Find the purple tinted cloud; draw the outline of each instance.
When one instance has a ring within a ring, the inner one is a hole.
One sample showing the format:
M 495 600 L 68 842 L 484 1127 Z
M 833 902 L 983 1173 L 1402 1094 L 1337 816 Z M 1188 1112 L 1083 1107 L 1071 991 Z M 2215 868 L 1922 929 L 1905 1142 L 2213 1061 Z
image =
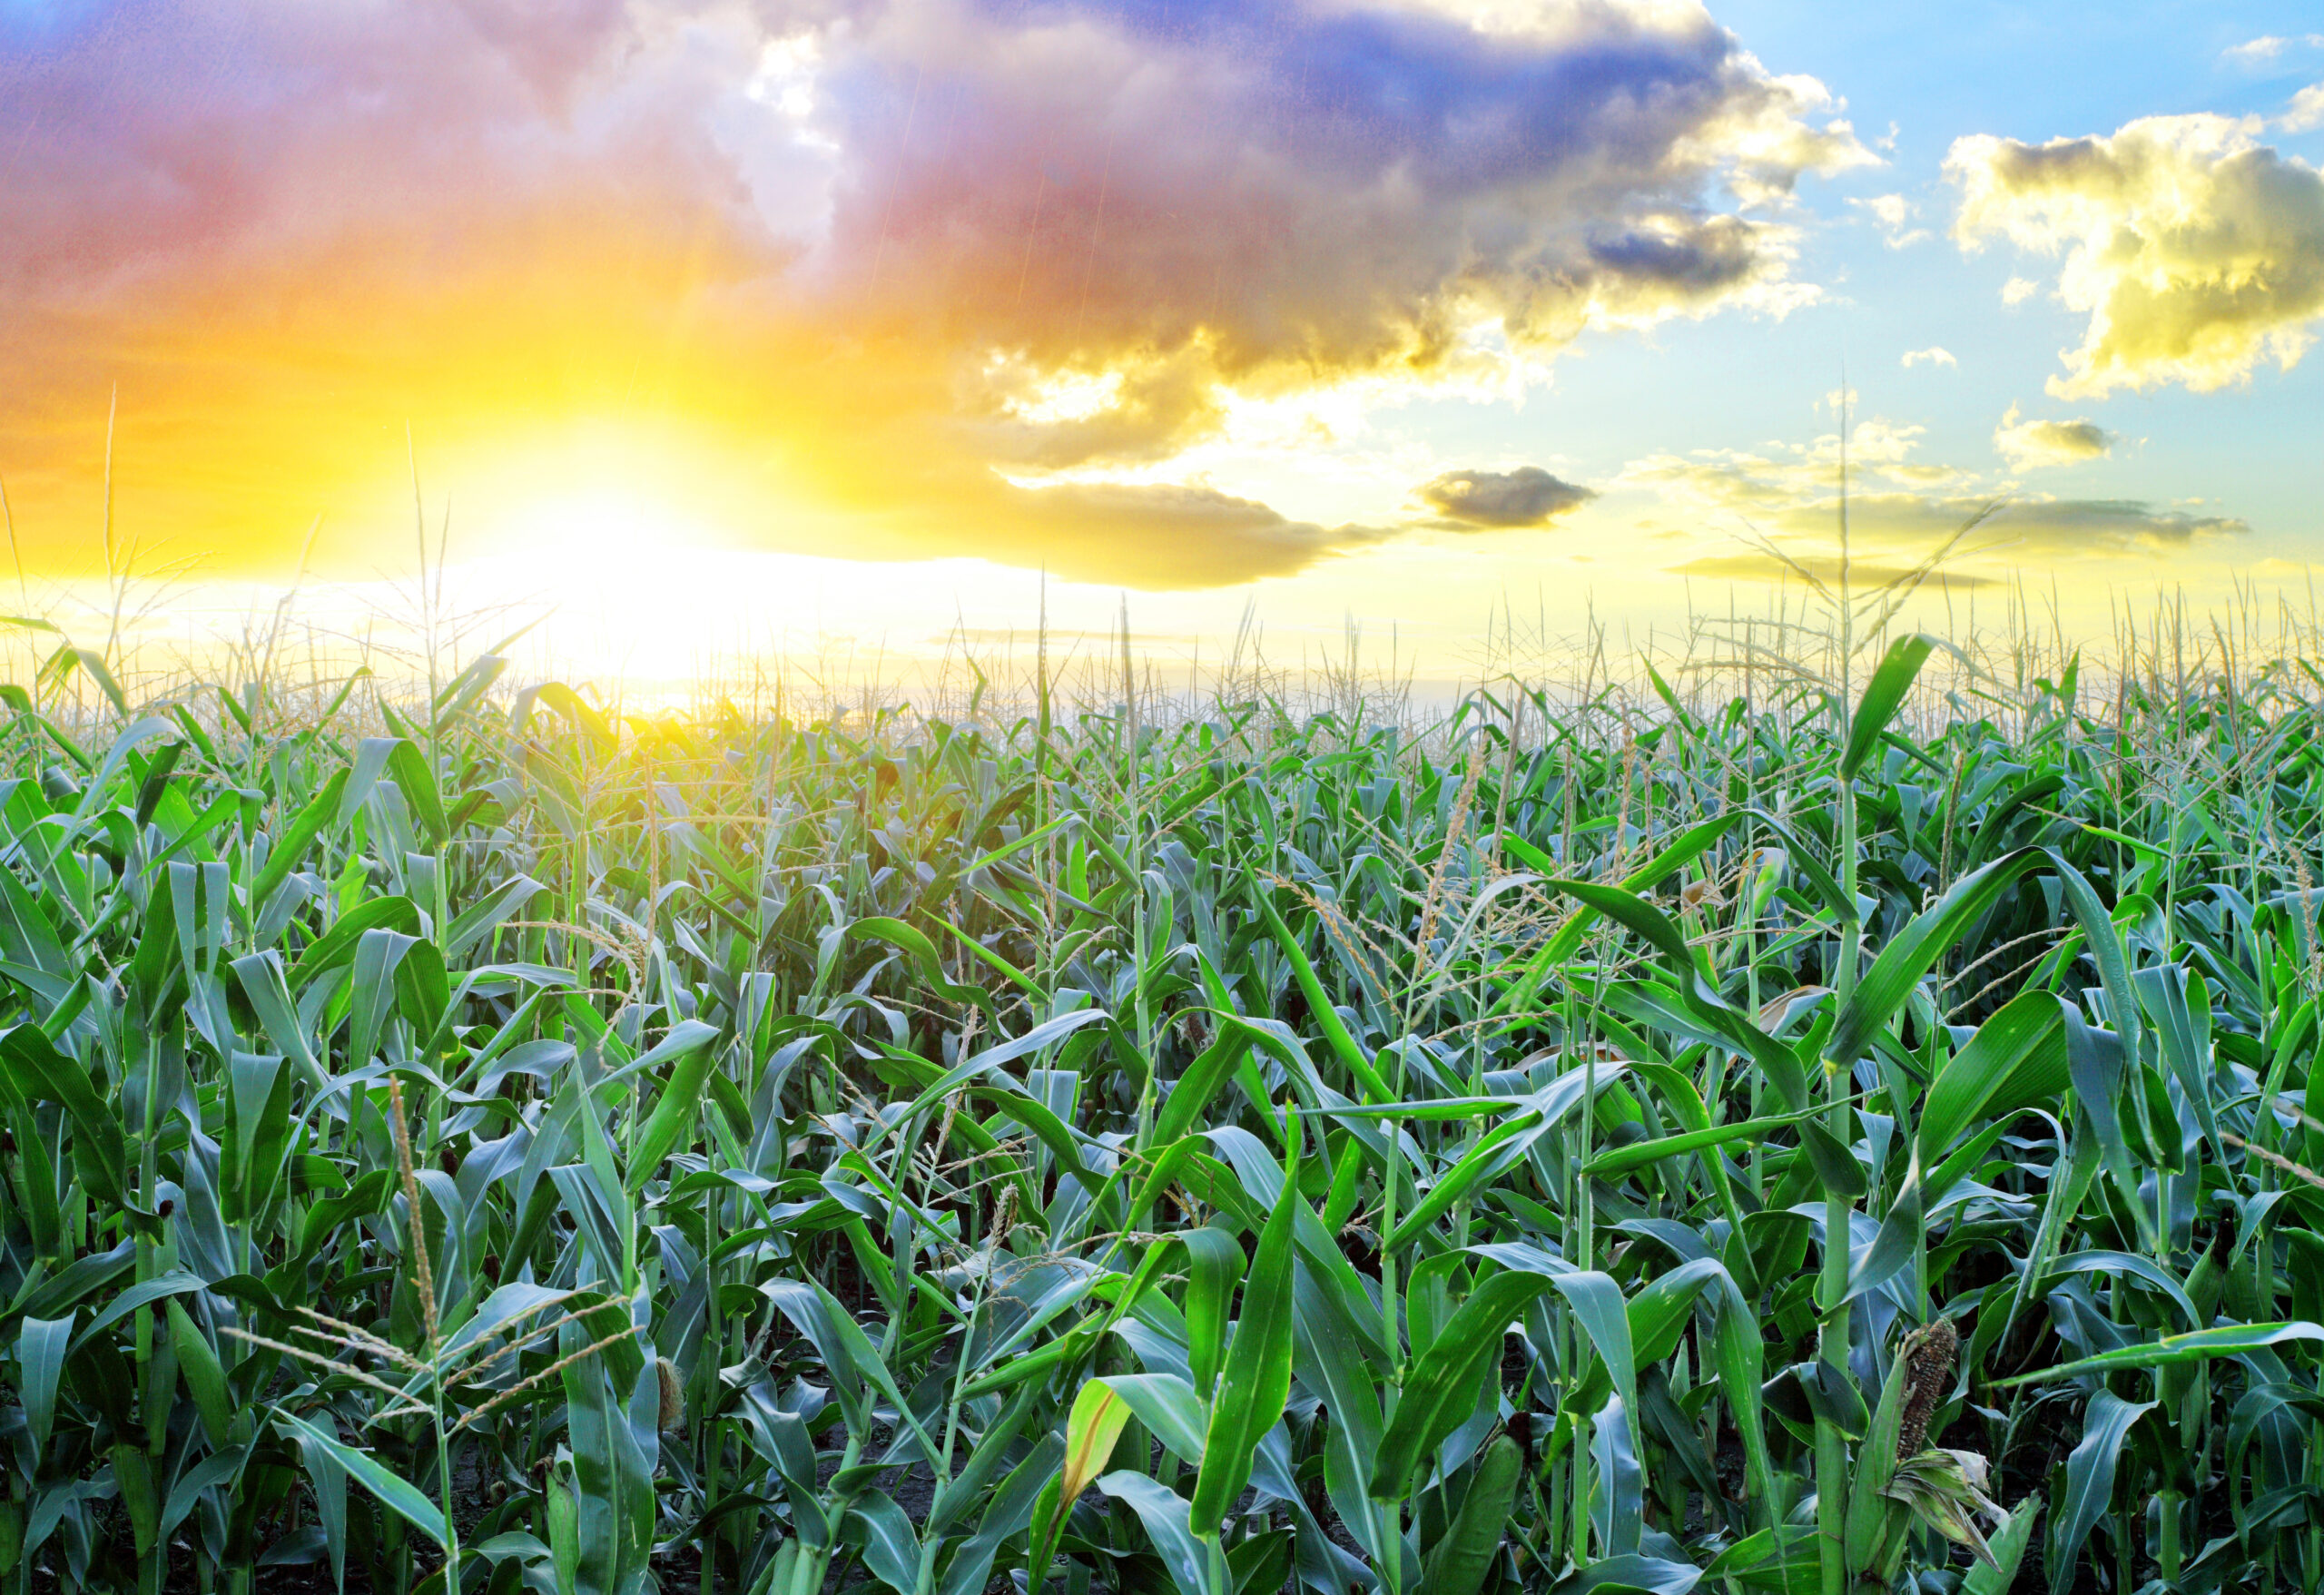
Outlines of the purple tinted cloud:
M 1612 0 L 1568 0 L 1529 31 L 1491 31 L 1414 3 L 1050 0 L 409 1 L 391 6 L 263 0 L 162 4 L 57 6 L 0 39 L 0 356 L 31 376 L 0 399 L 0 440 L 35 449 L 67 404 L 95 410 L 110 380 L 187 435 L 315 431 L 357 392 L 426 415 L 475 404 L 479 360 L 520 395 L 627 393 L 651 379 L 659 403 L 801 432 L 794 454 L 846 456 L 850 492 L 890 491 L 928 546 L 1039 549 L 1053 567 L 1151 580 L 1153 544 L 1191 516 L 1206 527 L 1202 581 L 1294 566 L 1348 540 L 1254 507 L 1082 489 L 1050 499 L 1003 488 L 993 476 L 1160 463 L 1224 425 L 1224 391 L 1274 397 L 1352 378 L 1428 380 L 1502 350 L 1544 356 L 1582 330 L 1795 297 L 1781 198 L 1802 173 L 1865 158 L 1811 84 L 1774 78 L 1703 13 Z M 1114 399 L 1062 418 L 1027 399 L 1045 379 L 1118 372 Z M 985 524 L 944 512 L 962 482 L 986 481 Z M 912 454 L 914 469 L 881 471 L 880 448 Z

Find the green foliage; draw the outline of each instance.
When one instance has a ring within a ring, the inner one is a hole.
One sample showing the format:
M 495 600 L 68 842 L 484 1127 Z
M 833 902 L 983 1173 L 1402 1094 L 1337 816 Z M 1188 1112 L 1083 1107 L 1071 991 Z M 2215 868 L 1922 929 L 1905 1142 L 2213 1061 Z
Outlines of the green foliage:
M 1495 689 L 1423 734 L 1347 714 L 1295 721 L 1262 704 L 967 722 L 635 714 L 481 658 L 410 704 L 352 681 L 303 721 L 273 686 L 204 695 L 140 718 L 103 661 L 70 651 L 7 703 L 0 788 L 0 1589 L 264 1588 L 259 1560 L 371 1590 L 975 1594 L 990 1587 L 1261 1591 L 2245 1590 L 2323 1587 L 2324 1127 L 2306 1108 L 2319 994 L 2319 723 L 2287 672 L 2092 704 L 2077 677 L 1934 696 L 1927 638 L 1895 645 L 1846 717 L 1797 683 L 1730 703 L 1689 698 L 1658 672 L 1645 710 Z M 72 721 L 58 695 L 78 680 L 108 719 Z

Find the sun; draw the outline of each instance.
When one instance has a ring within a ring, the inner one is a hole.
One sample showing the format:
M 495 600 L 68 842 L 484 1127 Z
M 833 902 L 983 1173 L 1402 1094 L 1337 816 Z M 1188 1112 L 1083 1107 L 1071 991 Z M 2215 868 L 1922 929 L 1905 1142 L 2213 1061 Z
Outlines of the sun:
M 586 488 L 544 495 L 512 507 L 488 541 L 499 561 L 515 566 L 510 575 L 520 581 L 528 576 L 553 596 L 602 597 L 662 586 L 682 566 L 706 551 L 714 541 L 706 527 L 679 507 L 641 491 L 603 488 Z
M 517 615 L 538 615 L 538 640 L 564 663 L 589 675 L 620 676 L 634 683 L 685 678 L 704 669 L 704 649 L 731 646 L 747 587 L 728 568 L 739 556 L 699 517 L 672 500 L 636 487 L 586 487 L 543 492 L 510 506 L 490 527 L 487 553 L 468 565 L 467 590 Z
M 711 438 L 670 419 L 583 417 L 463 440 L 445 464 L 446 490 L 453 501 L 453 557 L 476 561 L 486 579 L 510 598 L 538 597 L 560 602 L 636 595 L 644 586 L 655 586 L 730 540 L 716 486 L 727 463 Z

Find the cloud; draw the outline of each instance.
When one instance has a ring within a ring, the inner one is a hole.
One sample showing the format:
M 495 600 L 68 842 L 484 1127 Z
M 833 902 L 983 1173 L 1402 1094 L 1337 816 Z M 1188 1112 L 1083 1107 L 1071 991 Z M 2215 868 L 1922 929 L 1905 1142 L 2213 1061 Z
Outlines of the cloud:
M 1125 0 L 423 0 L 392 7 L 163 0 L 74 8 L 0 55 L 0 352 L 13 375 L 0 402 L 12 496 L 45 557 L 92 491 L 108 389 L 122 389 L 124 512 L 220 544 L 225 566 L 280 568 L 316 509 L 331 512 L 325 552 L 359 550 L 392 497 L 409 419 L 439 481 L 604 423 L 692 440 L 710 459 L 684 479 L 742 542 L 828 548 L 834 527 L 878 555 L 982 553 L 1098 580 L 1223 582 L 1327 556 L 1344 540 L 1264 508 L 1099 493 L 1090 478 L 1163 473 L 1246 408 L 1359 387 L 1378 402 L 1530 381 L 1577 336 L 1740 309 L 1777 315 L 1817 296 L 1795 273 L 1791 192 L 1803 177 L 1873 162 L 1820 84 L 1770 73 L 1692 0 L 1560 0 L 1543 6 L 1383 0 L 1252 0 L 1235 5 Z
M 1958 361 L 1955 356 L 1941 346 L 1932 346 L 1923 350 L 1906 351 L 1902 357 L 1902 365 L 1905 369 L 1922 363 L 1957 369 Z
M 950 643 L 971 645 L 1035 645 L 1044 641 L 1053 650 L 1118 648 L 1125 635 L 1118 628 L 1098 631 L 1051 625 L 1043 632 L 1029 627 L 955 625 L 927 634 L 924 642 L 939 646 Z M 1127 636 L 1132 646 L 1142 649 L 1178 646 L 1198 647 L 1204 639 L 1199 632 L 1175 633 L 1131 631 Z
M 1541 527 L 1598 497 L 1593 490 L 1566 482 L 1538 467 L 1526 466 L 1506 472 L 1467 470 L 1443 474 L 1415 489 L 1415 497 L 1434 512 L 1439 525 L 1462 529 L 1505 529 Z
M 2022 249 L 2063 257 L 2056 290 L 2067 307 L 2089 317 L 2082 345 L 2063 354 L 2067 374 L 2047 384 L 2056 398 L 2093 397 L 2177 382 L 2201 392 L 2246 380 L 2262 360 L 2290 369 L 2312 341 L 2309 323 L 2324 313 L 2324 173 L 2253 141 L 2253 122 L 2191 114 L 2135 121 L 2110 136 L 2060 140 L 2038 146 L 1983 135 L 1958 140 L 1946 159 L 1947 172 L 1963 192 L 1955 237 L 1971 250 L 1997 236 Z
M 2001 297 L 2004 305 L 2011 308 L 2015 308 L 2034 297 L 2040 290 L 2040 284 L 2036 280 L 2013 275 L 2005 281 L 2001 291 Z
M 1848 507 L 1852 533 L 1862 546 L 1911 555 L 1934 549 L 1989 508 L 1992 512 L 1969 539 L 1966 551 L 2003 556 L 2008 561 L 2178 553 L 2197 543 L 2248 535 L 2249 524 L 2234 517 L 2201 517 L 2132 499 L 2062 498 L 2031 494 L 2000 502 L 1979 495 L 1852 494 Z M 1789 506 L 1768 519 L 1764 529 L 1785 539 L 1822 546 L 1837 518 L 1838 503 L 1836 497 Z
M 1862 422 L 1849 438 L 1852 481 L 1846 506 L 1854 547 L 1865 557 L 1917 558 L 1945 541 L 1976 517 L 1987 517 L 1964 547 L 1963 555 L 2002 554 L 2012 561 L 2167 554 L 2248 533 L 2244 520 L 2123 499 L 2065 498 L 2038 494 L 1984 492 L 1977 472 L 1914 459 L 1923 430 L 1876 420 Z M 1837 437 L 1829 435 L 1813 443 L 1763 451 L 1709 450 L 1653 456 L 1628 464 L 1614 485 L 1653 491 L 1675 510 L 1694 515 L 1705 533 L 1752 532 L 1773 538 L 1801 560 L 1835 554 L 1840 510 Z
M 1778 584 L 1800 580 L 1799 572 L 1783 559 L 1761 552 L 1700 557 L 1671 568 L 1674 574 L 1718 578 L 1766 581 Z M 1851 562 L 1847 578 L 1859 588 L 1878 588 L 1912 578 L 1917 574 L 1915 567 L 1902 565 Z M 1979 588 L 1999 585 L 1997 578 L 1942 568 L 1926 578 L 1931 590 Z M 1820 583 L 1836 586 L 1841 575 L 1838 558 L 1826 555 L 1797 559 L 1797 565 Z
M 1486 328 L 1523 352 L 1552 352 L 1588 327 L 1641 326 L 1738 303 L 1778 310 L 1798 301 L 1788 230 L 1751 207 L 1786 194 L 1804 172 L 1837 170 L 1868 159 L 1845 124 L 1808 121 L 1830 107 L 1813 83 L 1771 77 L 1694 7 L 1569 0 L 1531 26 L 1483 26 L 1428 6 L 1258 0 L 1237 7 L 1132 4 L 989 7 L 925 0 L 882 12 L 831 76 L 834 138 L 874 158 L 850 166 L 818 265 L 846 300 L 942 338 L 1012 350 L 1050 370 L 1194 358 L 1215 379 L 1247 388 L 1393 370 L 1420 380 L 1479 360 L 1474 334 Z M 916 99 L 946 128 L 941 137 L 904 138 L 901 113 Z M 893 262 L 941 261 L 943 292 Z M 1721 188 L 1747 205 L 1724 211 L 1711 202 Z
M 1847 203 L 1868 213 L 1882 230 L 1884 244 L 1890 249 L 1900 249 L 1932 237 L 1926 229 L 1912 228 L 1909 223 L 1919 209 L 1902 194 L 1893 193 L 1866 198 L 1851 198 Z
M 1994 433 L 1994 445 L 2014 472 L 2022 473 L 2034 468 L 2079 463 L 2110 454 L 2116 436 L 2084 417 L 2063 421 L 2049 419 L 2021 420 L 2019 408 L 2013 404 Z
M 2299 133 L 2324 127 L 2324 82 L 2302 89 L 2295 94 L 2277 124 L 2283 131 Z
M 1146 588 L 1204 587 L 1295 572 L 1323 558 L 1393 536 L 1385 530 L 1350 526 L 1331 529 L 1289 519 L 1263 503 L 1230 496 L 1206 486 L 1068 483 L 1014 493 L 1019 531 L 999 553 L 1009 562 L 1031 565 L 1071 556 L 1078 542 L 1098 528 L 1114 546 L 1108 579 Z
M 1914 458 L 1925 429 L 1916 426 L 1900 427 L 1876 418 L 1857 422 L 1848 435 L 1845 452 L 1838 433 L 1826 434 L 1807 444 L 1772 444 L 1763 452 L 1725 449 L 1699 450 L 1688 455 L 1658 454 L 1627 464 L 1616 480 L 1616 487 L 1649 488 L 1685 506 L 1738 513 L 1748 518 L 1786 516 L 1804 506 L 1829 504 L 1837 510 L 1844 451 L 1852 496 L 1889 488 L 1934 493 L 1965 486 L 1975 479 L 1974 471 Z
M 2280 35 L 2262 35 L 2222 51 L 2222 59 L 2241 66 L 2259 66 L 2271 62 L 2295 45 L 2303 44 L 2311 47 L 2324 47 L 2324 34 L 2309 34 L 2296 39 Z

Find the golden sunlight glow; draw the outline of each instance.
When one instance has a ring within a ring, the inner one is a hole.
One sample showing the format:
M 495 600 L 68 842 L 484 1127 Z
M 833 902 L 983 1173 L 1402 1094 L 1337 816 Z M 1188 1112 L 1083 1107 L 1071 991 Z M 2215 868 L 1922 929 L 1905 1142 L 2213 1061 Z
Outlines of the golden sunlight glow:
M 675 419 L 585 417 L 516 434 L 490 429 L 450 450 L 442 467 L 440 494 L 452 501 L 453 546 L 472 555 L 539 561 L 543 576 L 556 581 L 620 579 L 656 556 L 720 542 L 722 491 L 732 497 L 731 460 L 704 429 Z M 421 451 L 422 484 L 429 475 L 429 453 Z
M 612 595 L 702 549 L 709 540 L 699 527 L 666 504 L 644 494 L 588 489 L 547 497 L 519 506 L 501 522 L 488 540 L 500 558 L 535 568 L 545 586 L 556 591 Z
M 2324 310 L 2324 188 L 2306 93 L 2252 75 L 2219 103 L 2043 143 L 2021 125 L 1930 119 L 1920 153 L 1856 133 L 1837 84 L 1779 71 L 1700 0 L 1364 0 L 1200 8 L 1163 28 L 1138 5 L 895 5 L 297 7 L 298 28 L 250 27 L 240 5 L 138 7 L 93 0 L 0 37 L 0 488 L 20 606 L 110 637 L 122 588 L 153 593 L 157 641 L 274 609 L 281 583 L 337 634 L 370 636 L 364 604 L 468 606 L 487 643 L 546 613 L 531 636 L 603 668 L 684 673 L 698 656 L 857 644 L 881 658 L 963 635 L 1104 634 L 1129 593 L 1141 636 L 1230 636 L 1259 612 L 1288 656 L 1366 626 L 1464 668 L 1487 610 L 1583 634 L 1608 612 L 1677 627 L 1712 581 L 1780 602 L 1794 573 L 1740 540 L 1765 532 L 1805 561 L 1830 558 L 1840 461 L 1826 359 L 1850 324 L 1888 380 L 1868 388 L 1848 438 L 1852 537 L 1892 563 L 2010 497 L 1963 562 L 1980 581 L 2057 570 L 2076 623 L 2111 628 L 2115 596 L 2162 582 L 2206 593 L 2306 565 L 2319 523 L 2301 478 L 2236 472 L 2309 437 Z M 2232 58 L 2290 73 L 2304 44 Z

